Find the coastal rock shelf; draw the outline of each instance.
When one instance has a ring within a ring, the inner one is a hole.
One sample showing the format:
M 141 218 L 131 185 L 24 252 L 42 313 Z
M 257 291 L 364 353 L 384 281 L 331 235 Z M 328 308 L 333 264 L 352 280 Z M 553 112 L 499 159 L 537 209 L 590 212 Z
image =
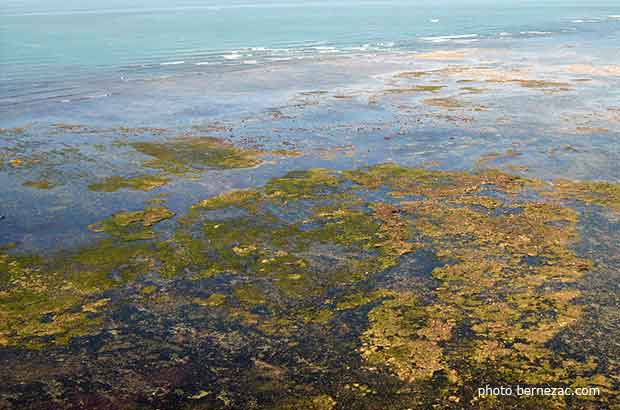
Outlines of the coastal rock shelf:
M 619 347 L 602 339 L 620 335 L 616 320 L 618 292 L 600 284 L 618 279 L 620 186 L 604 182 L 542 181 L 484 168 L 474 173 L 409 168 L 390 163 L 348 171 L 317 169 L 291 172 L 256 188 L 229 191 L 196 203 L 184 213 L 175 213 L 162 204 L 114 214 L 89 227 L 94 240 L 75 250 L 41 254 L 25 253 L 6 244 L 0 251 L 0 355 L 2 359 L 0 407 L 17 403 L 28 409 L 85 408 L 274 409 L 384 409 L 388 408 L 487 409 L 595 409 L 619 407 Z M 599 397 L 478 397 L 477 388 L 487 386 L 539 385 L 600 388 Z M 174 164 L 182 148 L 164 156 L 156 146 L 145 154 Z M 608 329 L 606 337 L 592 329 Z

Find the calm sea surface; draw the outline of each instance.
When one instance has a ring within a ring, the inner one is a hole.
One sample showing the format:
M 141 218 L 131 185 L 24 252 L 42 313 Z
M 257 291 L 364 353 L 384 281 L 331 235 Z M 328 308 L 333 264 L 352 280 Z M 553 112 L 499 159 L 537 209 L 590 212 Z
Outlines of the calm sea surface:
M 389 161 L 417 167 L 434 161 L 452 169 L 471 169 L 481 154 L 514 150 L 524 153 L 514 158 L 535 177 L 554 178 L 620 180 L 620 148 L 616 137 L 620 78 L 612 72 L 620 62 L 620 1 L 434 1 L 307 1 L 89 0 L 4 0 L 0 9 L 0 130 L 0 174 L 0 242 L 17 242 L 31 249 L 63 248 L 90 237 L 84 227 L 120 210 L 143 208 L 149 193 L 128 191 L 106 194 L 89 191 L 88 186 L 105 178 L 144 174 L 139 155 L 126 144 L 129 139 L 161 138 L 144 130 L 122 131 L 118 128 L 155 127 L 166 129 L 166 136 L 201 132 L 227 139 L 236 145 L 275 149 L 298 149 L 304 156 L 285 159 L 255 169 L 205 173 L 199 180 L 182 179 L 163 188 L 169 196 L 169 206 L 181 214 L 195 201 L 232 189 L 259 185 L 292 169 L 319 167 L 348 169 Z M 486 74 L 570 83 L 572 92 L 526 89 L 513 82 L 487 82 L 481 73 L 476 84 L 466 73 L 406 80 L 392 77 L 395 72 L 438 69 L 454 66 L 458 62 L 415 59 L 417 52 L 468 49 L 460 68 L 487 67 Z M 421 85 L 441 88 L 438 97 L 458 97 L 488 110 L 430 111 L 423 102 L 427 93 L 392 93 L 385 99 L 384 90 Z M 31 181 L 49 180 L 51 189 L 34 189 Z M 588 70 L 590 66 L 613 74 L 604 78 Z M 468 81 L 475 92 L 464 95 L 461 81 Z M 583 135 L 583 130 L 610 130 L 599 135 Z M 581 72 L 567 71 L 570 64 L 582 64 Z
M 208 70 L 234 66 L 262 64 L 326 56 L 422 49 L 453 44 L 475 44 L 491 39 L 503 40 L 538 37 L 564 38 L 577 35 L 582 38 L 603 36 L 620 28 L 620 4 L 616 1 L 440 1 L 436 2 L 414 1 L 239 1 L 187 0 L 171 1 L 155 0 L 114 1 L 5 0 L 0 8 L 0 107 L 22 102 L 71 95 L 78 83 L 109 78 L 116 81 L 133 76 Z

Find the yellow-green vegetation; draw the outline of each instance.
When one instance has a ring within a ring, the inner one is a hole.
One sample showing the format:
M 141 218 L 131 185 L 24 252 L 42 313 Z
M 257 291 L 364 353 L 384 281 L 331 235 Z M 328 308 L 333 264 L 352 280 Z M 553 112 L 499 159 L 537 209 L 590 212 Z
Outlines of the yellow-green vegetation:
M 426 85 L 419 85 L 414 87 L 408 88 L 400 88 L 386 89 L 385 92 L 387 94 L 404 94 L 409 93 L 426 92 L 430 92 L 434 93 L 441 90 L 441 89 L 445 88 L 445 85 L 435 85 L 430 84 Z
M 422 103 L 429 106 L 441 108 L 446 109 L 454 109 L 466 107 L 466 103 L 454 97 L 441 97 L 439 98 L 432 98 L 423 100 Z
M 409 71 L 407 72 L 402 72 L 396 75 L 397 78 L 419 78 L 433 74 L 431 73 L 433 72 L 425 71 Z
M 394 294 L 393 298 L 373 309 L 369 314 L 370 327 L 363 335 L 364 344 L 359 350 L 364 358 L 371 364 L 378 366 L 387 366 L 400 378 L 409 382 L 413 382 L 431 378 L 436 371 L 447 370 L 455 382 L 457 377 L 455 373 L 446 362 L 440 343 L 449 340 L 452 336 L 452 331 L 455 321 L 450 315 L 450 311 L 432 312 L 437 314 L 437 318 L 429 314 L 430 308 L 426 309 L 420 305 L 414 295 L 406 293 Z
M 524 88 L 538 90 L 548 93 L 563 92 L 570 91 L 573 89 L 571 84 L 563 82 L 551 81 L 543 80 L 521 79 L 510 79 L 503 78 L 499 79 L 487 79 L 486 82 L 491 83 L 513 83 L 518 85 Z
M 340 182 L 339 178 L 328 171 L 323 169 L 315 169 L 308 171 L 300 171 L 292 172 L 283 177 L 269 182 L 265 188 L 266 194 L 268 198 L 282 201 L 286 201 L 304 199 L 316 199 L 327 196 L 339 186 Z
M 480 157 L 476 162 L 476 167 L 482 167 L 486 165 L 490 162 L 493 162 L 499 159 L 506 159 L 518 157 L 522 154 L 512 149 L 508 149 L 503 153 L 498 153 L 494 152 L 485 154 Z
M 393 292 L 388 290 L 382 289 L 367 293 L 354 293 L 350 295 L 343 298 L 341 302 L 337 303 L 336 308 L 338 310 L 344 310 L 355 309 L 369 304 L 378 300 L 389 296 L 393 296 Z
M 342 178 L 325 170 L 318 169 L 305 172 L 294 172 L 270 182 L 263 189 L 234 191 L 206 200 L 194 206 L 190 213 L 182 220 L 174 244 L 180 247 L 175 254 L 180 255 L 169 268 L 177 272 L 190 272 L 194 278 L 212 277 L 231 274 L 242 276 L 248 275 L 269 280 L 278 292 L 279 299 L 290 298 L 297 300 L 323 295 L 330 287 L 343 283 L 352 283 L 395 264 L 399 255 L 411 251 L 412 245 L 404 243 L 408 236 L 404 224 L 388 205 L 378 204 L 366 212 L 357 209 L 362 203 L 360 199 L 341 189 Z M 234 295 L 242 305 L 275 304 L 252 285 L 235 288 Z M 299 201 L 314 201 L 314 205 L 308 204 L 307 212 L 288 223 L 276 217 L 269 209 L 279 207 L 304 208 Z M 208 220 L 208 213 L 227 208 L 243 209 L 245 216 L 222 220 Z M 205 235 L 201 238 L 190 234 L 198 229 L 194 226 L 198 221 Z M 210 258 L 204 259 L 205 249 L 211 249 Z
M 52 128 L 63 131 L 70 132 L 86 132 L 91 129 L 91 128 L 85 125 L 78 124 L 58 123 L 54 123 L 56 124 L 52 124 Z
M 476 378 L 509 384 L 551 384 L 574 385 L 577 376 L 590 380 L 596 376 L 597 362 L 569 359 L 549 348 L 549 343 L 564 330 L 576 325 L 583 316 L 583 307 L 574 302 L 580 297 L 578 282 L 591 267 L 591 262 L 576 255 L 572 249 L 578 239 L 578 214 L 571 209 L 541 202 L 520 203 L 516 197 L 511 207 L 515 212 L 490 214 L 488 210 L 501 210 L 505 205 L 500 201 L 479 196 L 484 186 L 491 186 L 497 191 L 514 196 L 521 190 L 542 185 L 535 182 L 496 173 L 475 175 L 444 174 L 432 176 L 428 172 L 412 171 L 384 165 L 367 173 L 353 173 L 354 180 L 373 188 L 379 182 L 397 191 L 398 195 L 424 195 L 424 200 L 401 202 L 400 209 L 411 217 L 416 238 L 432 248 L 446 264 L 433 270 L 432 275 L 438 282 L 431 303 L 422 303 L 413 295 L 401 293 L 371 311 L 369 329 L 362 337 L 364 344 L 359 350 L 363 357 L 374 365 L 384 364 L 402 379 L 410 382 L 428 380 L 439 370 L 458 386 Z M 454 341 L 453 328 L 466 324 L 473 335 L 466 341 Z M 579 191 L 581 199 L 589 200 L 595 192 L 609 193 L 618 187 L 593 185 L 587 195 Z M 429 190 L 429 183 L 435 182 L 437 187 Z M 578 183 L 572 189 L 580 190 Z
M 101 295 L 105 290 L 122 283 L 135 279 L 137 273 L 147 269 L 148 260 L 144 259 L 146 249 L 144 245 L 121 246 L 113 241 L 103 241 L 95 248 L 83 250 L 72 255 L 49 259 L 27 256 L 15 256 L 0 252 L 0 346 L 13 346 L 29 348 L 40 348 L 50 345 L 65 345 L 74 337 L 96 334 L 100 331 L 103 320 L 102 312 L 109 306 L 110 300 Z M 118 279 L 111 278 L 110 274 L 116 270 L 118 274 Z
M 368 400 L 369 408 L 457 408 L 514 409 L 568 408 L 564 397 L 520 399 L 517 405 L 509 398 L 477 398 L 474 390 L 481 385 L 601 386 L 604 395 L 590 399 L 599 403 L 619 404 L 610 392 L 619 387 L 615 362 L 604 362 L 595 354 L 574 355 L 562 346 L 559 336 L 584 324 L 586 310 L 581 283 L 594 264 L 574 251 L 579 239 L 580 207 L 594 205 L 616 209 L 619 186 L 605 183 L 545 182 L 484 169 L 475 173 L 435 171 L 388 164 L 340 173 L 321 169 L 294 171 L 259 188 L 232 191 L 198 202 L 165 232 L 152 226 L 175 216 L 172 211 L 161 207 L 118 213 L 89 228 L 110 236 L 73 253 L 40 258 L 0 251 L 0 345 L 30 349 L 67 344 L 71 339 L 99 333 L 115 303 L 111 290 L 124 288 L 123 298 L 135 293 L 135 301 L 151 312 L 191 312 L 194 321 L 176 322 L 178 334 L 216 341 L 244 333 L 266 353 L 273 346 L 286 357 L 276 366 L 253 357 L 255 384 L 247 387 L 269 395 L 269 409 L 336 409 L 346 405 L 343 400 Z M 221 370 L 227 357 L 223 352 L 216 366 Z M 212 400 L 209 393 L 192 400 Z M 283 382 L 282 374 L 300 382 Z M 432 255 L 433 262 L 424 262 L 423 255 Z M 320 388 L 311 381 L 321 378 Z M 324 359 L 336 354 L 337 361 Z M 231 345 L 244 339 L 236 336 Z M 302 346 L 315 354 L 305 354 Z
M 194 299 L 194 303 L 201 306 L 210 307 L 216 307 L 221 305 L 225 303 L 226 299 L 226 295 L 219 293 L 214 293 L 209 296 L 209 297 L 205 299 L 199 298 Z
M 132 147 L 143 154 L 153 158 L 145 162 L 145 166 L 161 170 L 173 174 L 182 174 L 207 168 L 222 169 L 254 167 L 262 162 L 259 158 L 261 151 L 239 148 L 221 139 L 210 137 L 195 137 L 183 136 L 171 140 L 160 142 L 150 141 L 130 143 Z
M 106 178 L 101 182 L 89 185 L 89 189 L 93 191 L 111 192 L 115 192 L 121 189 L 125 189 L 145 191 L 151 191 L 160 187 L 166 184 L 170 181 L 170 178 L 162 175 L 142 175 L 140 176 L 124 178 L 126 177 L 113 176 Z
M 332 410 L 336 408 L 337 403 L 330 395 L 319 395 L 319 396 L 297 399 L 288 399 L 283 401 L 276 406 L 276 410 Z
M 514 81 L 524 88 L 539 89 L 550 92 L 559 91 L 570 91 L 572 88 L 570 84 L 561 82 L 540 80 L 516 80 Z
M 614 184 L 606 182 L 589 181 L 587 182 L 576 182 L 565 180 L 558 180 L 553 183 L 554 190 L 548 194 L 551 196 L 558 196 L 564 199 L 572 199 L 582 201 L 586 203 L 607 207 L 614 209 L 620 209 L 620 184 Z
M 203 171 L 209 169 L 223 169 L 246 168 L 260 165 L 263 161 L 260 157 L 266 154 L 281 156 L 293 156 L 299 154 L 295 152 L 282 150 L 265 152 L 253 149 L 245 149 L 236 147 L 230 143 L 218 138 L 202 136 L 183 136 L 161 141 L 145 141 L 128 143 L 131 147 L 142 154 L 152 158 L 143 162 L 144 167 L 160 170 L 161 174 L 147 174 L 130 177 L 110 176 L 99 182 L 89 184 L 89 190 L 104 192 L 115 192 L 121 189 L 151 191 L 169 183 L 172 175 L 180 175 Z M 127 134 L 150 132 L 154 134 L 162 134 L 156 129 L 121 129 L 117 131 Z
M 466 94 L 481 94 L 486 92 L 488 90 L 484 88 L 474 87 L 461 87 L 461 91 Z
M 44 179 L 40 180 L 34 180 L 24 181 L 23 186 L 36 189 L 44 190 L 48 190 L 53 188 L 55 184 L 47 180 Z
M 165 208 L 147 208 L 142 211 L 116 213 L 109 219 L 90 227 L 94 232 L 105 232 L 113 236 L 70 254 L 62 254 L 50 257 L 7 254 L 5 249 L 0 249 L 0 346 L 20 346 L 32 348 L 40 348 L 50 344 L 67 344 L 71 338 L 99 333 L 103 320 L 102 312 L 111 301 L 101 294 L 108 289 L 133 281 L 154 267 L 158 261 L 157 254 L 165 251 L 165 244 L 155 244 L 151 242 L 135 241 L 154 238 L 155 234 L 151 229 L 157 223 L 174 216 L 173 212 Z M 155 287 L 145 287 L 143 294 L 155 293 Z
M 26 127 L 22 127 L 8 128 L 10 129 L 4 128 L 0 128 L 0 135 L 5 135 L 12 136 L 22 134 L 26 132 L 30 126 L 24 126 Z
M 175 214 L 166 208 L 162 207 L 152 207 L 139 211 L 122 212 L 114 214 L 111 218 L 89 226 L 90 231 L 99 233 L 104 232 L 127 241 L 150 239 L 155 238 L 155 234 L 151 228 L 155 224 L 164 220 L 172 218 Z

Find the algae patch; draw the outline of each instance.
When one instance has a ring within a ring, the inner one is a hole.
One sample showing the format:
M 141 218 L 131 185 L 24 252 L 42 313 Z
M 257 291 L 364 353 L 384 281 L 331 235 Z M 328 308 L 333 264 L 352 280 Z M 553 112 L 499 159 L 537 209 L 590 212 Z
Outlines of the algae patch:
M 238 148 L 222 139 L 210 137 L 188 137 L 184 136 L 163 142 L 135 142 L 130 144 L 135 150 L 154 159 L 143 162 L 146 167 L 158 169 L 173 174 L 179 174 L 211 168 L 215 169 L 248 168 L 258 165 L 262 162 L 259 158 L 260 151 Z
M 619 388 L 613 362 L 604 363 L 595 352 L 574 356 L 559 336 L 582 325 L 585 317 L 582 283 L 594 262 L 576 253 L 581 215 L 575 203 L 613 208 L 619 204 L 617 184 L 558 181 L 552 184 L 487 169 L 473 173 L 424 170 L 385 164 L 342 173 L 321 169 L 291 172 L 258 188 L 233 191 L 205 199 L 177 219 L 172 211 L 157 206 L 114 214 L 89 228 L 110 236 L 92 245 L 69 253 L 46 257 L 0 252 L 0 345 L 28 350 L 67 346 L 109 329 L 112 334 L 125 319 L 139 330 L 103 342 L 102 346 L 153 346 L 148 360 L 181 373 L 194 358 L 210 378 L 208 393 L 194 382 L 182 395 L 197 405 L 208 402 L 244 408 L 257 403 L 267 408 L 337 409 L 358 402 L 369 408 L 412 408 L 507 407 L 510 398 L 480 399 L 474 394 L 480 383 L 496 385 L 535 384 L 574 386 L 589 384 Z M 523 399 L 514 409 L 532 409 L 568 406 L 563 399 L 541 398 L 534 401 Z M 596 403 L 618 404 L 612 395 L 593 398 Z M 434 263 L 422 264 L 419 253 L 433 255 Z M 161 339 L 168 341 L 166 353 L 157 351 Z M 142 357 L 137 350 L 123 357 Z M 159 222 L 168 229 L 154 229 Z
M 151 239 L 155 237 L 155 233 L 150 228 L 157 223 L 175 216 L 175 213 L 163 207 L 151 207 L 141 211 L 122 212 L 114 214 L 111 218 L 92 225 L 88 227 L 91 231 L 99 233 L 104 232 L 125 240 L 134 240 Z
M 36 189 L 43 190 L 48 190 L 53 188 L 55 184 L 47 180 L 44 179 L 40 180 L 34 180 L 24 181 L 23 186 Z
M 129 177 L 128 178 L 116 176 L 109 177 L 98 183 L 89 184 L 89 189 L 93 191 L 110 192 L 115 192 L 121 189 L 125 189 L 145 191 L 151 191 L 160 187 L 166 184 L 170 181 L 170 178 L 162 175 L 141 175 L 143 176 Z
M 591 181 L 577 182 L 565 180 L 554 181 L 554 191 L 547 194 L 548 196 L 581 201 L 590 204 L 602 206 L 616 210 L 620 209 L 620 185 L 601 181 Z

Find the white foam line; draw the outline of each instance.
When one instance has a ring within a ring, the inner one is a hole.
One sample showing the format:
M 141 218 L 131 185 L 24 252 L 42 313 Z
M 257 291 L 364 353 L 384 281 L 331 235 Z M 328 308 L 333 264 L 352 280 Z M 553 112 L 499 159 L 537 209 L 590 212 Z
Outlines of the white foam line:
M 476 34 L 467 34 L 463 35 L 441 36 L 420 37 L 420 40 L 435 43 L 462 41 L 466 40 L 475 41 L 479 36 Z
M 525 35 L 548 35 L 553 34 L 552 32 L 542 31 L 523 31 L 519 33 Z

